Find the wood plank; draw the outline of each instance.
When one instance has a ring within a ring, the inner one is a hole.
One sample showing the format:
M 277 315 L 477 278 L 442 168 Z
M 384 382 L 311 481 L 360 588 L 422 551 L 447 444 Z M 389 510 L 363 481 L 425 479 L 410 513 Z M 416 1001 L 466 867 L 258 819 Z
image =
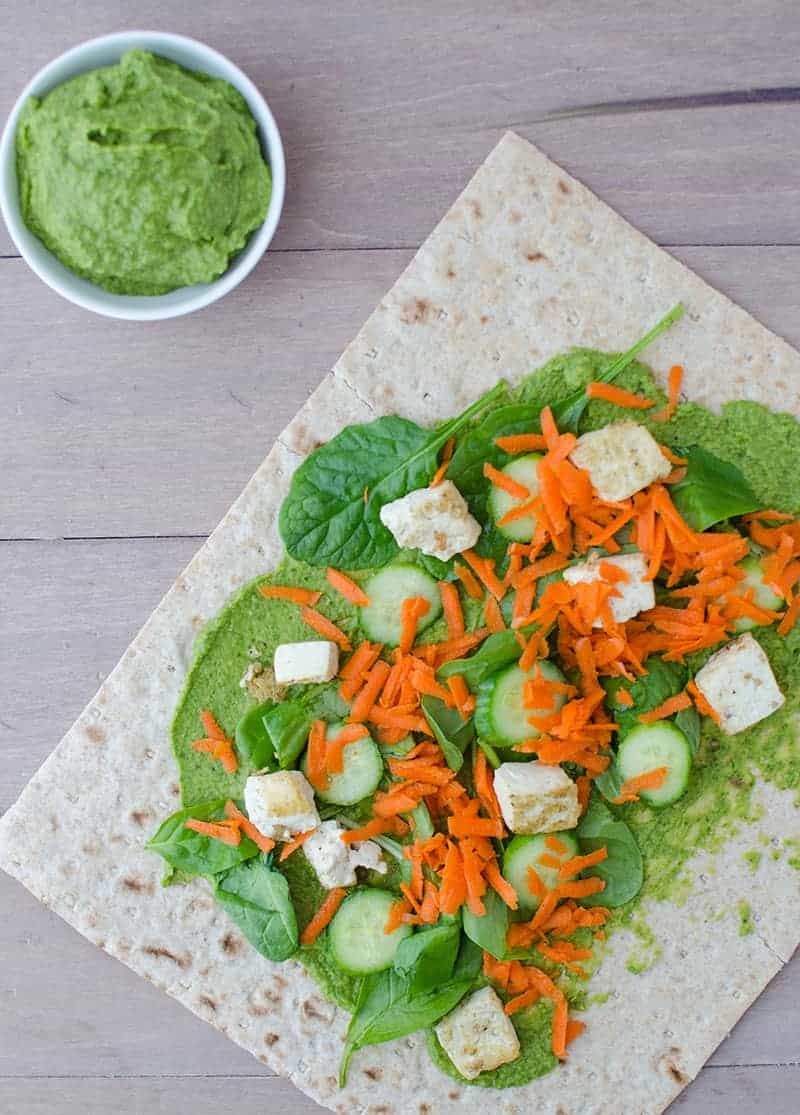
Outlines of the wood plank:
M 275 1 L 234 0 L 222 7 L 191 4 L 184 0 L 145 0 L 135 8 L 138 26 L 168 27 L 210 42 L 243 67 L 268 97 L 287 140 L 289 197 L 276 245 L 287 248 L 411 245 L 422 239 L 505 128 L 515 126 L 662 243 L 795 241 L 799 187 L 791 155 L 800 141 L 800 116 L 789 106 L 714 108 L 547 122 L 548 113 L 577 104 L 796 83 L 800 23 L 782 0 L 732 5 L 724 0 L 698 5 L 620 5 L 613 0 L 565 0 L 552 10 L 543 5 L 437 3 L 371 3 L 367 14 L 359 0 L 309 0 L 301 9 Z M 31 74 L 73 43 L 120 27 L 116 6 L 98 3 L 71 8 L 48 0 L 19 12 L 0 82 L 0 109 L 5 113 Z M 12 250 L 3 230 L 0 253 Z
M 5 695 L 0 740 L 5 760 L 0 767 L 0 809 L 10 803 L 115 662 L 141 622 L 198 543 L 190 539 L 0 544 L 0 567 L 6 602 L 4 637 L 0 642 L 0 691 Z M 6 958 L 0 980 L 0 1001 L 14 1004 L 11 1011 L 0 1011 L 0 1075 L 190 1073 L 202 1066 L 207 1073 L 259 1072 L 260 1066 L 206 1025 L 91 946 L 5 876 L 0 876 L 0 909 L 15 909 L 15 918 L 0 919 L 0 956 Z M 796 1024 L 796 1005 L 800 975 L 800 957 L 777 978 L 711 1060 L 717 1066 L 800 1061 L 800 1038 Z M 91 989 L 91 994 L 75 994 L 75 988 Z
M 245 285 L 208 311 L 187 318 L 144 326 L 92 317 L 56 298 L 18 261 L 0 261 L 4 297 L 0 302 L 0 332 L 5 342 L 0 419 L 0 474 L 5 488 L 0 506 L 0 537 L 125 536 L 209 533 L 238 493 L 287 421 L 294 415 L 411 256 L 407 251 L 281 253 L 270 256 Z M 800 342 L 800 312 L 789 277 L 800 269 L 800 247 L 683 247 L 674 253 L 796 345 Z
M 23 1112 L 27 1115 L 50 1115 L 54 1110 L 92 1115 L 104 1115 L 113 1110 L 125 1115 L 216 1115 L 222 1110 L 235 1110 L 238 1115 L 311 1115 L 324 1110 L 295 1090 L 289 1082 L 280 1078 L 204 1077 L 145 1078 L 124 1076 L 117 1078 L 0 1078 L 0 1105 L 4 1110 Z M 749 1115 L 762 1108 L 772 1115 L 796 1115 L 800 1067 L 750 1067 L 733 1070 L 706 1069 L 668 1110 L 684 1115 Z

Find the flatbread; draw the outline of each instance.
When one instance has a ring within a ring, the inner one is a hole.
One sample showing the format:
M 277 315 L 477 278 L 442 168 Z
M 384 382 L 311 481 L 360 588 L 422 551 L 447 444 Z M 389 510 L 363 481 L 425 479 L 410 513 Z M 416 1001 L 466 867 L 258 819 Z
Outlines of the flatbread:
M 590 990 L 609 994 L 584 1015 L 589 1027 L 559 1071 L 526 1087 L 493 1092 L 461 1086 L 432 1066 L 419 1034 L 356 1054 L 346 1090 L 337 1090 L 336 1073 L 348 1016 L 323 998 L 297 962 L 276 966 L 254 953 L 202 884 L 160 889 L 161 862 L 142 847 L 160 819 L 177 807 L 179 790 L 168 734 L 198 630 L 220 609 L 233 589 L 276 566 L 281 552 L 276 516 L 294 469 L 308 452 L 347 424 L 392 411 L 425 423 L 456 413 L 501 376 L 514 383 L 548 358 L 576 344 L 617 351 L 635 341 L 679 299 L 688 306 L 685 318 L 645 354 L 655 368 L 665 368 L 680 353 L 687 396 L 714 408 L 727 399 L 750 398 L 800 415 L 800 354 L 653 244 L 531 145 L 510 132 L 504 137 L 333 369 L 280 438 L 233 508 L 157 608 L 103 686 L 0 823 L 0 865 L 89 939 L 163 989 L 310 1095 L 335 1111 L 461 1115 L 491 1105 L 497 1112 L 554 1115 L 648 1115 L 661 1111 L 691 1079 L 755 997 L 790 958 L 799 940 L 800 911 L 797 873 L 783 860 L 764 857 L 756 875 L 743 872 L 742 852 L 754 845 L 754 829 L 729 842 L 713 862 L 704 852 L 693 861 L 694 891 L 685 907 L 651 903 L 644 910 L 663 947 L 663 957 L 647 974 L 633 975 L 625 966 L 635 938 L 617 933 Z M 756 829 L 775 837 L 799 830 L 792 795 L 761 783 L 755 793 L 765 812 Z M 752 899 L 756 932 L 741 937 L 735 901 Z

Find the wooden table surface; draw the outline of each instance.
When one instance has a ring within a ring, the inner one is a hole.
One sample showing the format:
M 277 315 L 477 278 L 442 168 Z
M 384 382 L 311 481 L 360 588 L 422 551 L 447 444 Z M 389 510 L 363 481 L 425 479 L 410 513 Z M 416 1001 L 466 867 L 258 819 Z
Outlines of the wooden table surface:
M 791 102 L 800 80 L 800 9 L 784 0 L 537 3 L 229 0 L 220 6 L 179 0 L 46 2 L 20 6 L 0 22 L 0 111 L 6 113 L 31 73 L 84 37 L 131 27 L 161 28 L 198 37 L 225 53 L 254 79 L 273 107 L 286 144 L 289 177 L 286 210 L 273 247 L 251 277 L 221 303 L 187 318 L 150 325 L 109 321 L 83 312 L 48 291 L 17 256 L 4 228 L 0 237 L 0 811 L 8 806 L 112 667 L 140 624 L 237 494 L 266 451 L 507 126 L 534 140 L 639 227 L 789 340 L 800 343 L 797 277 L 800 266 L 800 105 Z M 209 1027 L 82 939 L 4 875 L 0 880 L 0 1111 L 68 1115 L 210 1115 L 228 1108 L 240 1115 L 302 1115 L 321 1110 Z M 796 958 L 756 1004 L 673 1108 L 689 1115 L 795 1115 L 800 1108 L 800 962 Z M 556 116 L 562 109 L 599 105 L 592 115 Z

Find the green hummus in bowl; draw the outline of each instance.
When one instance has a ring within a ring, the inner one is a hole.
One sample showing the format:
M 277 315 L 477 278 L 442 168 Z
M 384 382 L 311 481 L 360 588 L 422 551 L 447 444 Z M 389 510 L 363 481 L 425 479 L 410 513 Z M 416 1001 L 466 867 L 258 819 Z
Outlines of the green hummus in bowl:
M 196 310 L 227 293 L 253 268 L 271 240 L 281 212 L 285 182 L 283 150 L 274 118 L 253 84 L 225 58 L 194 40 L 152 32 L 133 32 L 107 36 L 79 46 L 46 67 L 23 92 L 8 121 L 0 148 L 2 212 L 14 242 L 33 270 L 56 291 L 85 308 L 113 317 L 151 321 Z

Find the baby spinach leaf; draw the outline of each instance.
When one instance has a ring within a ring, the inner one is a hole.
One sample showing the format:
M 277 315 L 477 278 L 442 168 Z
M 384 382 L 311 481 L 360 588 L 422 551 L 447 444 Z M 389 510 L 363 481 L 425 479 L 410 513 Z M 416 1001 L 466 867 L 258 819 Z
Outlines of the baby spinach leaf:
M 225 799 L 199 804 L 174 813 L 164 821 L 145 847 L 159 854 L 171 867 L 191 876 L 203 875 L 210 876 L 223 872 L 256 855 L 259 848 L 248 838 L 243 836 L 238 846 L 233 846 L 186 828 L 184 822 L 189 819 L 208 821 L 220 820 L 224 818 Z
M 514 632 L 507 630 L 494 633 L 485 640 L 478 651 L 469 658 L 450 661 L 441 666 L 437 672 L 439 678 L 445 679 L 457 674 L 463 676 L 466 683 L 471 690 L 475 691 L 480 683 L 486 678 L 504 667 L 518 660 L 521 654 L 521 648 Z
M 357 1005 L 349 1026 L 340 1069 L 340 1086 L 344 1086 L 350 1061 L 354 1052 L 368 1045 L 383 1043 L 431 1026 L 456 1006 L 471 989 L 480 970 L 482 953 L 469 941 L 462 943 L 451 977 L 426 992 L 411 996 L 408 978 L 392 969 L 364 978 Z
M 620 796 L 623 782 L 623 778 L 615 754 L 608 767 L 594 781 L 594 785 L 607 801 L 613 802 Z
M 499 768 L 502 764 L 502 760 L 493 746 L 481 738 L 477 738 L 477 744 L 484 753 L 489 764 L 495 770 Z
M 413 823 L 413 829 L 414 839 L 423 841 L 431 838 L 434 834 L 434 828 L 429 811 L 424 801 L 421 801 L 408 815 Z
M 304 705 L 294 701 L 287 701 L 276 705 L 266 711 L 262 718 L 263 724 L 273 752 L 281 769 L 288 769 L 293 767 L 306 745 L 313 717 L 311 713 Z
M 669 698 L 681 692 L 685 686 L 687 679 L 687 670 L 678 663 L 668 662 L 656 656 L 651 656 L 644 664 L 647 673 L 632 682 L 619 678 L 607 679 L 604 684 L 608 695 L 609 706 L 619 727 L 618 739 L 623 739 L 632 729 L 640 724 L 639 716 L 655 708 Z M 615 698 L 617 691 L 621 688 L 626 688 L 634 702 L 631 706 L 623 706 L 616 703 Z
M 485 521 L 486 498 L 489 488 L 483 472 L 485 462 L 500 467 L 511 458 L 496 443 L 496 438 L 523 433 L 537 433 L 540 429 L 538 408 L 524 402 L 497 408 L 487 415 L 462 437 L 453 456 L 447 475 L 469 502 L 472 512 Z
M 721 521 L 756 510 L 762 505 L 739 468 L 698 446 L 692 446 L 680 452 L 688 459 L 686 474 L 683 479 L 671 487 L 671 494 L 676 507 L 689 525 L 696 531 L 702 531 Z
M 701 728 L 701 721 L 699 713 L 693 705 L 679 711 L 675 718 L 675 724 L 682 731 L 689 741 L 692 757 L 696 756 L 700 744 Z
M 235 740 L 237 753 L 244 764 L 254 770 L 276 770 L 278 765 L 274 744 L 265 722 L 268 714 L 279 708 L 273 701 L 267 701 L 250 709 L 241 717 L 236 726 Z
M 290 489 L 279 513 L 279 529 L 288 553 L 315 566 L 331 565 L 352 570 L 384 566 L 398 553 L 398 545 L 379 519 L 382 506 L 428 484 L 436 469 L 438 450 L 463 426 L 507 388 L 501 382 L 460 415 L 431 431 L 396 416 L 381 417 L 370 423 L 349 426 L 307 458 L 293 476 Z
M 451 977 L 459 949 L 461 934 L 459 922 L 455 921 L 448 924 L 440 924 L 416 933 L 402 941 L 398 948 L 393 965 L 396 972 L 407 979 L 408 994 L 411 998 L 437 987 Z
M 631 900 L 640 891 L 643 880 L 643 860 L 640 850 L 631 830 L 625 822 L 618 819 L 597 797 L 593 795 L 586 813 L 576 831 L 582 854 L 587 854 L 604 846 L 609 854 L 607 859 L 584 873 L 585 877 L 599 877 L 607 883 L 605 890 L 581 900 L 585 905 L 596 906 L 618 907 Z
M 422 708 L 438 743 L 451 770 L 458 771 L 462 766 L 464 752 L 474 736 L 474 722 L 472 718 L 464 721 L 457 710 L 448 708 L 440 699 L 425 695 L 422 699 Z
M 466 905 L 463 910 L 463 925 L 465 934 L 478 946 L 499 960 L 504 958 L 507 950 L 506 939 L 509 924 L 508 909 L 498 894 L 490 889 L 482 899 L 487 912 L 482 916 L 476 916 Z
M 287 881 L 282 874 L 271 868 L 266 858 L 260 857 L 231 869 L 217 880 L 215 895 L 218 901 L 239 927 L 249 942 L 263 955 L 273 961 L 282 961 L 293 955 L 298 947 L 298 925 Z

